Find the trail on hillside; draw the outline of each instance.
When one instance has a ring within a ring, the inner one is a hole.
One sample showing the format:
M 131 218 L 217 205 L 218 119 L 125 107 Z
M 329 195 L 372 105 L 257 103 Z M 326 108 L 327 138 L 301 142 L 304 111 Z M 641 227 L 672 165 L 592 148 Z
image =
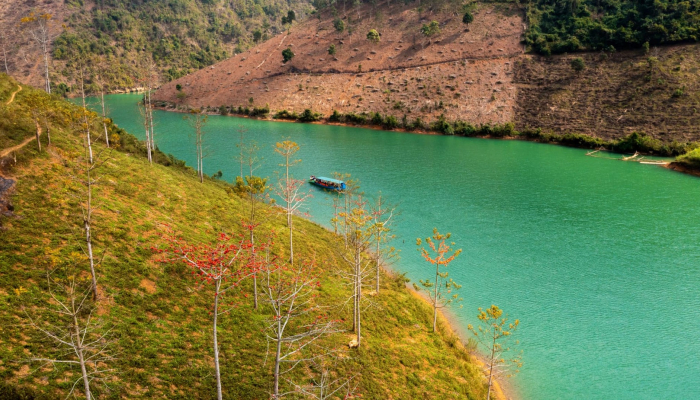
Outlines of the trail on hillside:
M 14 101 L 16 94 L 20 92 L 22 90 L 22 86 L 18 84 L 18 90 L 12 93 L 10 98 L 6 103 L 5 105 L 9 105 Z
M 36 139 L 36 135 L 26 139 L 22 142 L 19 144 L 0 151 L 0 158 L 2 158 L 16 151 L 21 149 L 29 143 Z M 42 132 L 41 127 L 37 125 L 38 135 L 39 136 L 40 136 Z

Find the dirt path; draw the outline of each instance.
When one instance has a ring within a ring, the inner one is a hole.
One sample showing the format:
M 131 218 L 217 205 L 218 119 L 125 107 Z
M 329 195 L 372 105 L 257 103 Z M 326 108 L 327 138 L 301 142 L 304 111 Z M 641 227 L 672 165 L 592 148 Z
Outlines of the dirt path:
M 18 93 L 22 90 L 22 86 L 20 85 L 18 85 L 18 90 L 12 93 L 11 97 L 10 98 L 6 103 L 6 105 L 7 105 L 11 104 L 14 100 L 17 93 Z
M 0 151 L 0 159 L 16 151 L 21 149 L 29 143 L 36 139 L 36 135 L 26 139 L 18 145 L 7 148 Z M 10 98 L 6 104 L 7 105 L 11 104 L 14 100 L 17 93 L 19 93 L 22 89 L 21 85 L 17 85 L 19 86 L 18 90 L 13 93 Z M 41 135 L 42 131 L 40 126 L 37 126 L 38 133 L 37 137 Z

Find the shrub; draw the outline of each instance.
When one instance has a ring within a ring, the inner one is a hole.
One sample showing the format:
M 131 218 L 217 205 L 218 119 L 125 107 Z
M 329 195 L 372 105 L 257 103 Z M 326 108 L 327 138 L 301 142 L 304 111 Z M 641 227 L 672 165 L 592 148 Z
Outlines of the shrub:
M 333 25 L 335 29 L 338 33 L 342 33 L 345 29 L 345 24 L 340 18 L 336 18 L 333 22 Z
M 613 150 L 623 153 L 629 153 L 637 151 L 646 152 L 654 152 L 661 149 L 661 144 L 659 141 L 640 132 L 634 132 L 613 144 Z
M 319 113 L 315 113 L 311 111 L 313 110 L 307 109 L 305 109 L 302 114 L 298 117 L 298 121 L 303 122 L 312 122 L 320 120 L 323 116 Z
M 384 123 L 384 119 L 380 113 L 376 112 L 372 114 L 371 115 L 371 120 L 372 124 L 377 125 L 383 125 Z
M 283 61 L 283 63 L 286 63 L 291 60 L 295 55 L 291 49 L 290 48 L 286 48 L 286 49 L 282 51 Z
M 328 49 L 328 53 L 331 55 L 335 55 L 336 53 L 336 48 L 335 44 L 331 44 L 329 48 Z
M 676 98 L 680 97 L 684 94 L 684 90 L 682 88 L 678 88 L 673 92 L 672 96 Z
M 585 63 L 583 59 L 579 57 L 574 59 L 573 59 L 570 64 L 572 69 L 575 71 L 581 71 L 585 69 Z
M 454 130 L 452 126 L 449 122 L 446 121 L 444 114 L 441 114 L 438 119 L 438 120 L 434 122 L 431 126 L 431 129 L 438 132 L 448 135 L 452 135 L 454 134 Z
M 474 18 L 472 14 L 468 11 L 467 10 L 463 16 L 462 21 L 462 22 L 467 25 L 473 22 Z
M 294 120 L 298 119 L 298 115 L 294 112 L 290 112 L 286 110 L 281 110 L 276 113 L 273 116 L 274 119 L 283 119 Z
M 380 36 L 379 34 L 375 29 L 371 29 L 367 34 L 366 36 L 367 40 L 376 44 L 377 42 L 378 44 L 380 40 Z
M 337 110 L 333 110 L 333 113 L 329 116 L 328 120 L 331 122 L 341 122 L 343 116 Z
M 391 130 L 395 129 L 399 127 L 399 123 L 396 117 L 389 115 L 384 119 L 384 123 L 383 125 L 385 129 Z
M 427 24 L 422 25 L 421 29 L 421 33 L 427 37 L 435 35 L 440 33 L 439 23 L 434 20 Z
M 250 109 L 249 115 L 254 117 L 258 117 L 259 116 L 263 117 L 268 115 L 270 111 L 269 105 L 267 104 L 266 103 L 265 107 L 256 107 L 251 110 Z

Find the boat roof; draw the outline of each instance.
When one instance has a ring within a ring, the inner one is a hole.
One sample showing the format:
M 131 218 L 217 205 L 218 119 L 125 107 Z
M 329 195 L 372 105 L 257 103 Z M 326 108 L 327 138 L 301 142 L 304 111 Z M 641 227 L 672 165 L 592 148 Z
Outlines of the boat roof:
M 317 176 L 315 179 L 333 183 L 341 184 L 345 184 L 345 182 L 344 181 L 330 178 Z

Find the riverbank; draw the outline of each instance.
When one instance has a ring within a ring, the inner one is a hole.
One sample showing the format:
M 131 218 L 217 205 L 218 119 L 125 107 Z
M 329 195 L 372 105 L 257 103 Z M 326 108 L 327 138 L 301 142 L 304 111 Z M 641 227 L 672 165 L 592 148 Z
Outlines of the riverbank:
M 584 134 L 570 133 L 562 135 L 544 132 L 540 129 L 517 131 L 512 123 L 500 125 L 483 125 L 475 126 L 463 121 L 450 122 L 442 118 L 429 124 L 422 121 L 418 118 L 410 123 L 405 116 L 400 122 L 392 116 L 383 116 L 378 113 L 367 112 L 342 114 L 335 111 L 328 118 L 307 108 L 302 114 L 281 110 L 274 113 L 267 106 L 256 108 L 229 107 L 207 108 L 201 110 L 209 115 L 230 116 L 268 121 L 287 122 L 297 122 L 338 126 L 356 127 L 386 131 L 394 131 L 417 134 L 458 136 L 487 139 L 518 140 L 592 150 L 603 150 L 614 153 L 626 155 L 637 154 L 643 156 L 675 157 L 681 159 L 700 147 L 700 143 L 696 142 L 680 143 L 676 142 L 664 143 L 641 132 L 634 132 L 619 140 L 610 141 Z M 687 163 L 674 163 L 670 169 L 700 177 L 700 170 Z M 165 111 L 184 113 L 190 112 L 190 109 L 162 101 L 156 103 L 156 108 Z
M 469 341 L 465 339 L 466 332 L 460 328 L 455 316 L 448 314 L 450 313 L 438 309 L 438 329 L 439 333 L 447 338 L 455 338 L 454 343 L 456 347 L 461 348 L 470 353 L 472 359 L 480 368 L 485 369 L 486 362 L 485 356 L 479 353 L 477 349 L 472 350 L 463 344 Z M 492 391 L 492 395 L 495 400 L 519 400 L 519 398 L 515 393 L 514 389 L 505 379 L 498 377 L 494 377 Z M 412 296 L 424 303 L 429 307 L 432 308 L 429 298 L 422 292 L 416 290 L 411 285 L 407 284 L 406 287 Z M 489 378 L 484 369 L 484 378 Z M 387 270 L 387 273 L 394 274 L 394 271 Z

